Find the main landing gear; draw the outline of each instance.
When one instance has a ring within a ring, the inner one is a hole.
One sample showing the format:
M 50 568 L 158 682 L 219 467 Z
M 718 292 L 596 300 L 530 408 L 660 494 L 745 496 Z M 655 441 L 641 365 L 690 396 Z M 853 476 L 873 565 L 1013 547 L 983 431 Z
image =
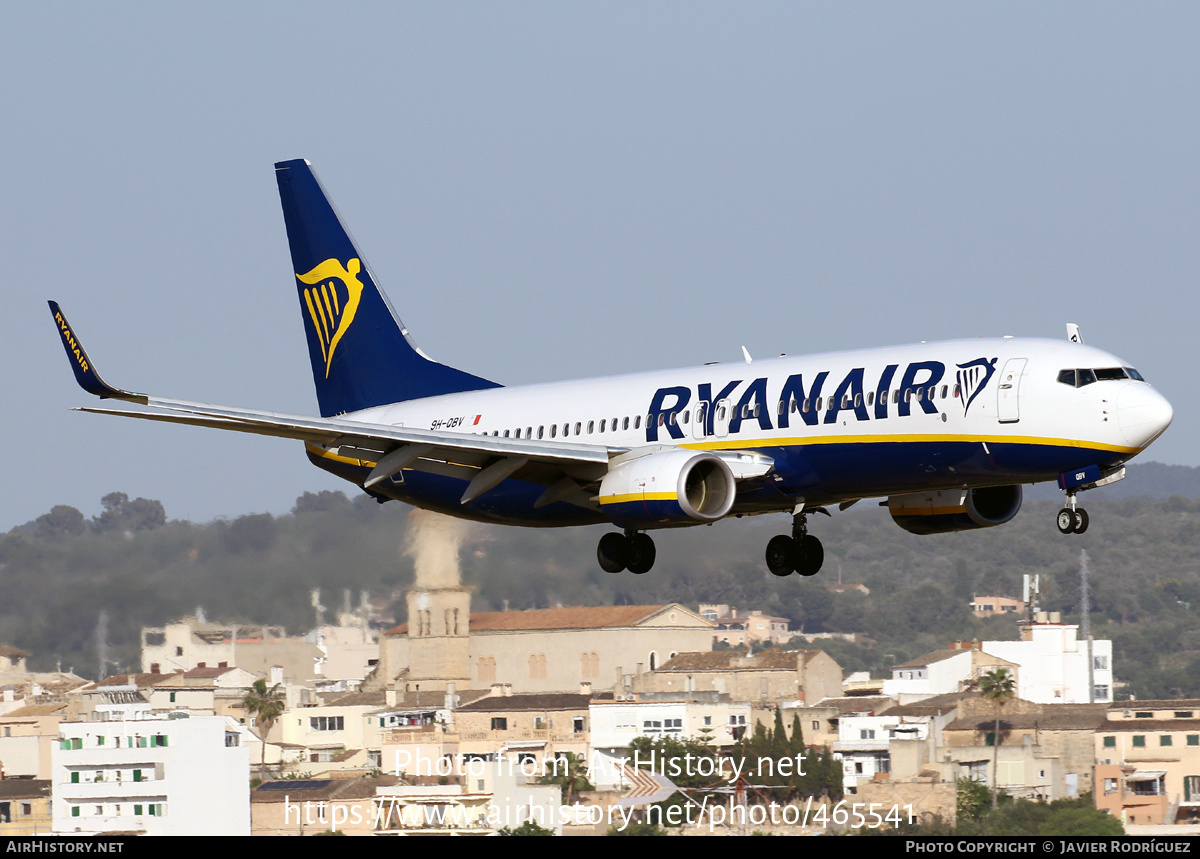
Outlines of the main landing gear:
M 1088 529 L 1089 519 L 1086 510 L 1077 506 L 1076 494 L 1070 491 L 1067 496 L 1067 506 L 1059 511 L 1056 518 L 1056 523 L 1059 531 L 1064 534 L 1074 533 L 1082 534 Z
M 656 549 L 653 541 L 647 534 L 629 529 L 622 533 L 607 533 L 600 539 L 597 549 L 597 555 L 600 566 L 607 572 L 618 573 L 626 569 L 635 574 L 644 574 L 652 568 L 656 557 Z
M 773 538 L 768 543 L 765 556 L 768 568 L 772 574 L 782 577 L 787 576 L 795 572 L 802 576 L 811 576 L 816 574 L 823 564 L 824 554 L 822 545 L 817 538 L 807 533 L 807 514 L 800 512 L 793 516 L 792 536 L 780 535 Z

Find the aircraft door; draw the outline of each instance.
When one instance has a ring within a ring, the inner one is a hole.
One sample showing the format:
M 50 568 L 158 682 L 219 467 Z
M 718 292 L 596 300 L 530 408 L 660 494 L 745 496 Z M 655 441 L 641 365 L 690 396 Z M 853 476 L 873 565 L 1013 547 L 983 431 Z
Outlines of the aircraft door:
M 1000 375 L 998 390 L 998 399 L 997 410 L 999 422 L 1005 423 L 1019 422 L 1019 393 L 1020 381 L 1028 360 L 1024 358 L 1011 358 L 1006 361 Z
M 704 401 L 700 401 L 696 406 L 692 424 L 692 434 L 694 439 L 701 440 L 705 438 L 706 421 L 710 404 Z
M 720 399 L 713 405 L 714 411 L 714 435 L 719 438 L 724 438 L 728 435 L 730 420 L 732 416 L 732 407 L 729 399 Z

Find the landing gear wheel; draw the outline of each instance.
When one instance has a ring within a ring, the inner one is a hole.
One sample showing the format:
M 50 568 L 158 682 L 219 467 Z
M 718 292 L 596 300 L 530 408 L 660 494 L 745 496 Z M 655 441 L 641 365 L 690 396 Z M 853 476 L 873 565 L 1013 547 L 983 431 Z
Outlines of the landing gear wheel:
M 629 541 L 623 534 L 615 533 L 607 533 L 600 539 L 597 549 L 597 558 L 602 569 L 610 573 L 620 573 L 628 566 L 631 554 Z
M 1056 522 L 1059 531 L 1064 534 L 1075 533 L 1078 527 L 1079 519 L 1075 511 L 1068 508 L 1062 508 L 1057 515 Z
M 1089 519 L 1087 512 L 1082 508 L 1077 508 L 1075 512 L 1076 520 L 1076 525 L 1073 532 L 1077 534 L 1082 534 L 1088 529 Z
M 628 544 L 630 548 L 630 553 L 627 566 L 630 572 L 639 575 L 646 573 L 652 568 L 656 558 L 656 549 L 652 538 L 643 533 L 637 533 L 628 538 Z
M 795 571 L 796 544 L 792 537 L 784 535 L 778 535 L 769 541 L 765 552 L 766 562 L 769 570 L 774 576 L 784 577 L 789 575 Z
M 824 555 L 823 547 L 818 538 L 811 535 L 806 535 L 797 542 L 796 563 L 796 571 L 799 575 L 807 577 L 818 573 L 823 563 Z

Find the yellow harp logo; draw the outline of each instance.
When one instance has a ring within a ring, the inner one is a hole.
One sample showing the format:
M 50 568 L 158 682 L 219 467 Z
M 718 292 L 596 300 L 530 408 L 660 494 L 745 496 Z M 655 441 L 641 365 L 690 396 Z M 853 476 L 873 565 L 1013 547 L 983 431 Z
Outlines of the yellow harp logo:
M 364 286 L 358 278 L 362 265 L 358 258 L 351 258 L 345 267 L 336 259 L 331 258 L 324 261 L 305 274 L 296 274 L 297 279 L 310 286 L 302 290 L 304 301 L 312 320 L 326 365 L 326 379 L 329 374 L 332 358 L 339 342 L 354 320 Z

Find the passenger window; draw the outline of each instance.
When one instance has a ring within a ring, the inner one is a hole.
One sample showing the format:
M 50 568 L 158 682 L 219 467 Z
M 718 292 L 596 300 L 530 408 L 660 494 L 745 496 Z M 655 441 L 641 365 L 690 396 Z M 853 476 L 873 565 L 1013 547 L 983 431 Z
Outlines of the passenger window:
M 671 426 L 676 426 L 677 422 L 677 413 L 673 412 L 669 414 L 668 423 Z
M 634 421 L 634 429 L 636 430 L 640 428 L 641 420 L 641 415 L 636 415 Z
M 581 422 L 575 422 L 574 432 L 576 436 L 581 435 L 581 426 L 582 426 Z
M 600 423 L 599 431 L 602 433 L 606 431 L 606 419 L 602 419 Z
M 685 410 L 682 414 L 682 424 L 689 424 L 689 410 Z
M 874 397 L 874 392 L 868 392 L 866 404 L 869 407 L 873 405 Z
M 510 433 L 509 429 L 504 431 L 504 435 L 505 439 L 510 437 Z
M 862 394 L 856 394 L 854 398 L 854 406 L 857 408 L 862 406 L 863 399 Z
M 892 394 L 892 403 L 895 404 L 899 402 L 900 394 L 900 389 L 895 389 Z
M 628 431 L 629 427 L 629 418 L 625 417 L 623 421 L 623 429 Z
M 718 411 L 717 420 L 724 420 L 726 411 L 725 407 L 721 407 Z
M 822 397 L 817 397 L 815 401 L 814 410 L 817 412 L 821 412 L 823 403 Z
M 959 384 L 955 384 L 953 394 L 954 398 L 960 398 L 961 394 L 961 387 Z
M 658 424 L 661 428 L 666 422 L 666 415 L 662 413 L 659 413 L 658 418 Z
M 760 417 L 760 404 L 755 403 L 752 409 L 752 416 L 756 418 Z
M 802 406 L 802 411 L 807 414 L 810 410 L 811 403 L 810 398 L 804 398 Z
M 544 433 L 544 426 L 538 426 L 537 439 L 543 439 Z
M 790 411 L 793 414 L 797 412 L 797 408 L 798 404 L 796 399 L 792 398 L 789 405 Z
M 941 399 L 946 399 L 948 394 L 948 386 L 943 384 L 941 392 Z
M 532 439 L 532 427 L 527 427 L 525 431 L 525 439 Z M 540 438 L 540 433 L 539 436 Z
M 557 435 L 557 424 L 551 425 L 550 432 L 550 437 L 554 439 Z
M 594 430 L 594 421 L 589 421 L 587 426 L 587 430 L 588 434 L 592 434 Z

